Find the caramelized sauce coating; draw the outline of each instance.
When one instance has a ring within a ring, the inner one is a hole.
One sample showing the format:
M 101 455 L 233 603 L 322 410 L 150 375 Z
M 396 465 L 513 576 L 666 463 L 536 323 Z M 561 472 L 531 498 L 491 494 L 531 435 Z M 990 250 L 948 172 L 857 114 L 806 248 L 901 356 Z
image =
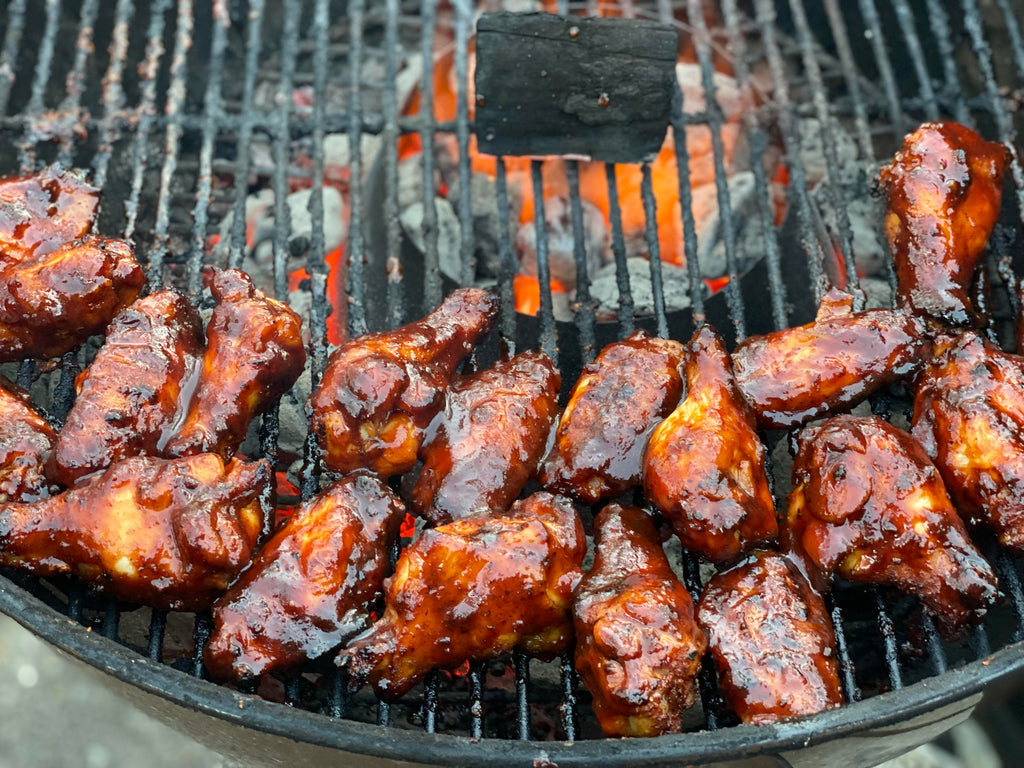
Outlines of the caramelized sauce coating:
M 126 241 L 91 236 L 66 244 L 44 255 L 36 255 L 0 271 L 0 363 L 28 358 L 50 358 L 62 355 L 95 334 L 102 332 L 117 313 L 136 299 L 145 281 L 141 268 L 135 259 L 132 246 Z
M 321 657 L 370 624 L 370 610 L 380 598 L 388 565 L 388 548 L 397 537 L 406 509 L 390 489 L 374 476 L 357 474 L 348 476 L 300 506 L 264 546 L 254 562 L 213 606 L 214 631 L 204 651 L 204 663 L 212 676 L 219 679 L 248 680 L 273 671 L 291 669 L 306 660 Z
M 606 506 L 595 519 L 596 553 L 593 568 L 584 576 L 574 594 L 574 625 L 577 638 L 575 665 L 593 698 L 593 708 L 605 734 L 609 736 L 653 736 L 681 731 L 681 712 L 694 704 L 696 677 L 708 641 L 695 621 L 691 596 L 674 575 L 650 516 L 640 508 L 615 505 Z
M 684 350 L 679 342 L 649 336 L 642 330 L 637 330 L 624 340 L 605 347 L 594 362 L 585 367 L 572 392 L 556 433 L 555 444 L 542 466 L 539 479 L 544 487 L 554 492 L 569 494 L 590 505 L 620 495 L 640 484 L 643 452 L 652 431 L 678 404 L 684 389 L 681 367 Z
M 759 551 L 730 569 L 714 575 L 705 588 L 698 605 L 698 620 L 710 637 L 710 647 L 719 675 L 719 681 L 728 704 L 744 723 L 767 724 L 794 717 L 812 714 L 842 704 L 841 693 L 835 657 L 835 640 L 832 625 L 823 599 L 787 559 L 775 553 Z
M 1019 553 L 1024 553 L 1024 357 L 1005 353 L 971 331 L 954 340 L 949 339 L 944 350 L 927 365 L 919 380 L 914 412 L 913 433 L 939 469 L 961 515 L 973 524 L 986 524 L 996 532 L 1001 543 Z
M 75 488 L 39 502 L 0 504 L 0 564 L 21 568 L 40 575 L 71 574 L 98 585 L 116 599 L 169 610 L 201 610 L 207 608 L 251 559 L 267 514 L 259 499 L 270 494 L 273 474 L 267 461 L 245 464 L 234 459 L 226 465 L 214 453 L 175 460 L 141 457 L 129 458 L 92 477 Z
M 202 349 L 202 324 L 198 313 L 184 296 L 172 290 L 163 290 L 138 300 L 115 317 L 107 329 L 106 340 L 92 364 L 76 378 L 77 397 L 58 438 L 54 455 L 55 475 L 63 485 L 70 486 L 84 476 L 103 469 L 120 460 L 137 455 L 157 455 L 175 426 L 175 420 L 183 409 L 182 399 L 188 396 L 182 384 L 198 367 Z
M 67 171 L 58 165 L 51 165 L 38 172 L 23 175 L 0 177 L 0 268 L 4 268 L 34 256 L 42 256 L 69 242 L 88 235 L 94 222 L 99 201 L 99 190 L 86 182 L 83 172 L 76 170 Z
M 394 576 L 386 582 L 385 614 L 371 629 L 355 638 L 339 656 L 338 664 L 347 668 L 355 686 L 369 681 L 380 696 L 390 699 L 402 696 L 435 667 L 454 668 L 466 661 L 493 659 L 516 648 L 548 659 L 565 650 L 572 640 L 571 595 L 580 578 L 586 543 L 582 526 L 569 500 L 541 492 L 515 504 L 507 511 L 480 514 L 427 530 L 400 556 Z
M 301 317 L 282 303 L 268 297 L 254 287 L 249 276 L 238 270 L 218 270 L 207 266 L 204 270 L 204 281 L 217 302 L 207 327 L 207 344 L 198 385 L 181 429 L 166 445 L 166 456 L 180 456 L 213 451 L 225 459 L 233 455 L 244 439 L 252 419 L 268 410 L 295 382 L 303 370 L 306 358 L 301 332 Z
M 369 334 L 349 341 L 331 355 L 320 386 L 311 396 L 311 430 L 318 438 L 327 467 L 342 474 L 364 467 L 385 477 L 409 471 L 415 464 L 425 428 L 442 407 L 444 392 L 456 367 L 491 329 L 498 311 L 497 298 L 483 289 L 468 288 L 455 291 L 429 316 L 394 331 Z
M 57 438 L 55 430 L 32 405 L 27 394 L 5 378 L 0 375 L 0 503 L 11 501 L 33 501 L 50 496 L 51 480 L 46 468 Z
M 413 506 L 417 514 L 436 526 L 480 512 L 508 507 L 534 473 L 547 447 L 557 409 L 561 376 L 548 356 L 538 352 L 528 352 L 497 364 L 492 368 L 457 380 L 451 387 L 443 410 L 431 424 L 422 448 L 423 470 L 412 492 Z
M 929 352 L 922 322 L 901 311 L 874 309 L 853 313 L 851 296 L 833 288 L 823 299 L 815 322 L 765 335 L 749 337 L 738 345 L 732 356 L 737 385 L 754 410 L 760 428 L 790 428 L 855 405 L 889 383 L 914 374 L 921 367 Z
M 977 261 L 999 216 L 1004 173 L 1010 157 L 1004 145 L 983 140 L 976 132 L 952 122 L 928 122 L 906 137 L 903 147 L 880 173 L 880 184 L 889 199 L 885 230 L 896 267 L 898 283 L 898 305 L 920 315 L 958 325 L 971 324 L 975 318 L 968 291 Z
M 671 415 L 653 430 L 643 460 L 643 484 L 646 497 L 667 517 L 684 546 L 717 562 L 729 561 L 756 544 L 775 540 L 779 529 L 764 466 L 765 451 L 756 431 L 752 414 L 734 382 L 729 359 L 716 332 L 706 325 L 696 331 L 689 345 L 686 363 L 687 396 Z
M 807 573 L 838 574 L 852 581 L 893 585 L 920 598 L 949 633 L 966 623 L 978 623 L 997 597 L 996 578 L 990 566 L 976 550 L 949 499 L 939 473 L 923 449 L 910 435 L 876 417 L 839 416 L 802 432 L 793 468 L 794 489 L 790 497 L 783 539 L 787 549 L 807 567 Z

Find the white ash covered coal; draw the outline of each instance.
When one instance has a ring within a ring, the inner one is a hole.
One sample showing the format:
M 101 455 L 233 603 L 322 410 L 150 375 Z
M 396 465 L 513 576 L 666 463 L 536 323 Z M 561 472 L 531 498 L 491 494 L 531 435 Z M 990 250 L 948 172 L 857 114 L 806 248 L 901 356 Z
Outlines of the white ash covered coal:
M 604 266 L 593 275 L 590 287 L 591 296 L 597 304 L 596 315 L 598 320 L 609 321 L 617 318 L 619 306 L 619 293 L 614 262 Z M 634 302 L 634 313 L 641 316 L 654 314 L 654 296 L 651 278 L 651 269 L 649 261 L 641 257 L 633 257 L 626 260 L 631 294 Z M 685 269 L 662 262 L 661 269 L 666 306 L 669 310 L 689 307 L 691 302 L 689 277 Z
M 571 221 L 571 204 L 569 199 L 563 196 L 555 196 L 544 201 L 549 270 L 551 279 L 557 282 L 568 292 L 574 291 L 577 283 L 576 266 L 574 253 L 575 235 Z M 603 213 L 589 201 L 582 201 L 583 223 L 583 241 L 586 257 L 587 275 L 595 275 L 602 265 L 611 260 L 610 237 Z M 520 272 L 537 278 L 536 227 L 533 221 L 522 224 L 513 243 L 518 259 Z

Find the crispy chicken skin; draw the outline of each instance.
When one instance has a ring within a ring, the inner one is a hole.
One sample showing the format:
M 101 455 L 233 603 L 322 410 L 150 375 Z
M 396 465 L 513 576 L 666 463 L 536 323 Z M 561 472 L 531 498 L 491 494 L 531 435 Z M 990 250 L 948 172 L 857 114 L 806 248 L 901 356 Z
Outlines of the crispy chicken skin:
M 968 332 L 958 338 L 939 342 L 946 348 L 930 362 L 919 379 L 914 411 L 913 433 L 939 469 L 959 512 L 972 524 L 985 524 L 996 532 L 1001 543 L 1019 553 L 1024 553 L 1024 357 L 1005 353 L 973 332 Z
M 728 562 L 756 544 L 775 540 L 779 529 L 764 466 L 765 450 L 756 432 L 752 414 L 734 382 L 728 356 L 716 332 L 707 325 L 697 331 L 689 345 L 685 367 L 687 395 L 671 415 L 653 430 L 643 459 L 643 485 L 646 496 L 670 522 L 684 546 L 716 562 Z
M 284 304 L 268 297 L 254 287 L 250 277 L 239 269 L 221 270 L 206 266 L 203 279 L 217 302 L 206 329 L 207 343 L 198 384 L 181 429 L 167 444 L 165 454 L 174 457 L 213 451 L 225 459 L 232 457 L 244 439 L 251 420 L 269 409 L 295 382 L 304 368 L 306 356 L 302 339 L 300 315 Z
M 26 393 L 4 377 L 0 376 L 0 503 L 11 501 L 34 501 L 49 496 L 52 484 L 49 474 L 46 470 L 57 436 L 56 432 L 43 416 L 33 407 Z
M 684 350 L 679 342 L 649 336 L 642 330 L 637 330 L 624 340 L 605 346 L 594 362 L 585 367 L 571 394 L 557 431 L 553 448 L 542 466 L 539 478 L 542 485 L 553 492 L 569 494 L 588 504 L 595 504 L 620 495 L 640 484 L 643 452 L 651 432 L 678 404 L 685 388 L 681 368 Z
M 302 504 L 267 542 L 254 562 L 213 606 L 214 631 L 204 651 L 205 666 L 214 678 L 245 681 L 276 670 L 289 670 L 304 661 L 322 656 L 370 624 L 370 611 L 381 596 L 388 563 L 388 548 L 397 536 L 406 511 L 403 504 L 377 477 L 358 473 L 342 479 L 316 497 Z
M 54 455 L 55 475 L 63 485 L 70 486 L 84 476 L 103 469 L 120 460 L 137 455 L 157 455 L 170 435 L 183 408 L 182 399 L 187 397 L 183 381 L 198 368 L 202 353 L 202 323 L 197 311 L 182 294 L 164 289 L 139 300 L 122 311 L 108 326 L 105 341 L 92 363 L 76 380 L 77 397 L 58 438 Z
M 349 341 L 332 354 L 319 388 L 311 395 L 311 430 L 317 435 L 327 467 L 342 474 L 364 467 L 385 477 L 409 471 L 415 464 L 425 428 L 442 407 L 444 392 L 456 367 L 489 332 L 497 316 L 498 300 L 483 289 L 468 288 L 455 291 L 429 316 L 394 331 L 369 334 Z
M 923 324 L 910 315 L 900 311 L 881 309 L 853 312 L 853 297 L 833 288 L 823 297 L 816 320 L 810 324 L 765 335 L 749 337 L 738 345 L 732 356 L 737 385 L 754 410 L 760 428 L 790 428 L 856 404 L 887 384 L 916 373 L 928 355 L 928 344 L 923 335 Z
M 508 511 L 483 513 L 426 531 L 400 556 L 394 576 L 386 583 L 384 615 L 371 629 L 355 638 L 339 656 L 338 665 L 346 667 L 355 686 L 369 681 L 380 696 L 390 699 L 403 695 L 435 667 L 453 668 L 468 660 L 489 660 L 517 648 L 548 659 L 565 650 L 572 640 L 571 595 L 579 580 L 586 543 L 581 523 L 569 500 L 542 492 L 514 504 Z
M 414 511 L 433 525 L 439 525 L 480 512 L 507 508 L 534 474 L 547 446 L 557 412 L 561 376 L 548 356 L 538 352 L 527 352 L 497 363 L 494 367 L 459 379 L 451 386 L 443 409 L 428 428 L 421 453 L 425 465 L 412 493 Z
M 910 435 L 876 417 L 839 416 L 802 432 L 793 468 L 794 489 L 790 497 L 783 536 L 784 546 L 809 573 L 827 576 L 836 573 L 852 581 L 891 584 L 920 598 L 948 632 L 981 620 L 998 595 L 995 573 L 974 547 L 943 486 L 942 479 L 922 447 Z
M 58 165 L 51 165 L 38 172 L 23 175 L 0 177 L 0 268 L 5 268 L 33 256 L 42 256 L 69 242 L 85 236 L 93 225 L 99 201 L 99 190 L 88 183 L 81 171 L 66 171 Z
M 977 261 L 999 216 L 1004 173 L 1010 157 L 1004 145 L 986 141 L 973 131 L 953 122 L 928 122 L 906 137 L 902 148 L 880 173 L 880 185 L 889 199 L 885 230 L 896 267 L 898 283 L 898 305 L 920 315 L 957 325 L 972 324 L 974 314 L 968 291 Z
M 694 620 L 694 607 L 689 593 L 674 575 L 650 516 L 642 509 L 614 504 L 605 507 L 595 519 L 596 553 L 593 568 L 584 576 L 574 594 L 574 624 L 577 641 L 575 656 L 576 668 L 593 697 L 594 711 L 606 736 L 650 736 L 681 732 L 681 712 L 694 704 L 696 676 L 708 641 Z
M 697 615 L 701 626 L 708 633 L 712 655 L 719 674 L 719 681 L 728 704 L 744 723 L 767 724 L 793 717 L 807 715 L 840 705 L 842 700 L 835 656 L 834 632 L 823 598 L 785 557 L 772 552 L 757 551 L 730 569 L 714 575 L 706 586 L 698 604 Z
M 28 358 L 52 358 L 63 354 L 95 334 L 102 332 L 113 317 L 137 298 L 145 280 L 131 245 L 122 240 L 90 236 L 62 246 L 44 255 L 36 255 L 0 271 L 0 363 Z
M 214 453 L 174 460 L 145 457 L 129 458 L 92 477 L 75 488 L 39 502 L 0 504 L 0 564 L 17 567 L 42 575 L 70 573 L 100 586 L 119 600 L 170 610 L 199 610 L 207 608 L 250 560 L 268 512 L 261 504 L 261 497 L 270 496 L 272 473 L 267 461 L 246 464 L 234 459 L 226 465 Z

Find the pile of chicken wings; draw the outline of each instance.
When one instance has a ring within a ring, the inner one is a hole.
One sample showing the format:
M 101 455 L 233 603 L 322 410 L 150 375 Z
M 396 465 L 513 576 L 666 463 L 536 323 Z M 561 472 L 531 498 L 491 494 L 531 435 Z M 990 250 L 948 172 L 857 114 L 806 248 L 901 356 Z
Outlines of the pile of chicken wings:
M 335 350 L 309 402 L 310 428 L 330 482 L 273 528 L 273 473 L 270 463 L 237 455 L 249 424 L 292 386 L 306 362 L 300 319 L 290 308 L 260 293 L 242 271 L 207 268 L 203 278 L 216 304 L 206 324 L 189 298 L 170 289 L 148 293 L 130 244 L 90 233 L 99 195 L 79 175 L 56 168 L 0 182 L 0 361 L 55 358 L 102 331 L 106 342 L 76 381 L 77 399 L 58 431 L 9 380 L 0 383 L 0 562 L 44 575 L 71 573 L 122 600 L 167 609 L 212 609 L 214 628 L 203 655 L 211 677 L 241 684 L 333 653 L 353 689 L 368 683 L 384 700 L 402 696 L 430 672 L 519 650 L 546 659 L 571 650 L 603 731 L 616 737 L 678 733 L 706 653 L 712 658 L 728 705 L 744 723 L 769 723 L 841 704 L 834 633 L 824 599 L 833 579 L 892 586 L 917 597 L 950 636 L 981 620 L 1000 595 L 995 574 L 971 539 L 984 526 L 1010 551 L 1024 553 L 1024 357 L 1004 352 L 987 336 L 970 296 L 974 270 L 999 213 L 1007 150 L 954 123 L 927 123 L 911 134 L 879 179 L 889 204 L 884 226 L 898 277 L 896 308 L 855 311 L 853 297 L 835 289 L 824 295 L 814 323 L 742 340 L 730 355 L 712 327 L 701 326 L 687 344 L 638 332 L 601 350 L 560 406 L 561 372 L 543 352 L 521 352 L 480 371 L 460 370 L 495 324 L 499 302 L 482 288 L 458 289 L 427 317 L 399 329 L 356 337 Z M 790 429 L 796 452 L 787 507 L 776 509 L 765 465 L 764 431 Z M 897 380 L 917 393 L 910 432 L 849 409 Z M 672 535 L 718 569 L 695 604 L 662 547 Z M 392 569 L 390 556 L 410 513 L 419 521 Z M 588 545 L 580 510 L 594 526 L 594 565 L 583 569 Z

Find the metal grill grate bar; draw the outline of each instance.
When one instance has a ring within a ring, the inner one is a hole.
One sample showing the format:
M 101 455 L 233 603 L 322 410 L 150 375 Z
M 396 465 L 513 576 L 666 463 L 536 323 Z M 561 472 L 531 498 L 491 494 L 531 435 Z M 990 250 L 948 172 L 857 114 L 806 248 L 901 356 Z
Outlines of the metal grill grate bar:
M 121 131 L 121 114 L 125 99 L 123 84 L 125 65 L 128 57 L 130 25 L 135 13 L 134 0 L 118 0 L 115 15 L 108 68 L 104 76 L 102 93 L 103 115 L 100 125 L 98 150 L 93 160 L 93 181 L 98 188 L 102 188 L 106 185 L 107 170 L 115 142 L 119 139 Z
M 939 118 L 939 108 L 923 52 L 920 39 L 917 33 L 914 16 L 906 0 L 893 0 L 893 7 L 895 11 L 902 35 L 906 43 L 918 82 L 920 96 L 924 106 L 925 115 L 928 120 L 935 120 Z
M 645 162 L 642 166 L 641 194 L 645 218 L 645 235 L 648 248 L 648 259 L 650 271 L 653 300 L 658 336 L 668 338 L 668 328 L 662 276 L 661 258 L 657 226 L 657 213 L 650 164 Z
M 609 201 L 609 217 L 611 225 L 612 247 L 616 268 L 616 279 L 619 296 L 618 301 L 619 307 L 618 311 L 619 337 L 624 338 L 634 331 L 634 304 L 630 284 L 622 222 L 622 216 L 614 163 L 605 164 L 607 186 Z
M 388 314 L 387 325 L 391 330 L 405 324 L 405 305 L 401 263 L 401 237 L 398 192 L 398 110 L 396 81 L 398 74 L 398 25 L 399 7 L 398 0 L 386 0 L 386 70 L 383 97 L 384 126 L 383 137 L 384 172 L 386 185 L 384 215 L 386 232 L 387 296 Z
M 14 0 L 8 7 L 8 14 L 6 31 L 4 36 L 3 49 L 0 55 L 0 116 L 5 115 L 9 101 L 11 88 L 14 82 L 21 39 L 25 23 L 25 16 L 26 0 Z
M 540 325 L 540 344 L 542 351 L 558 364 L 557 338 L 553 311 L 550 268 L 548 261 L 548 240 L 542 178 L 543 160 L 532 160 L 530 164 L 533 194 L 535 233 L 535 247 L 539 287 L 540 307 L 537 315 Z
M 838 605 L 834 605 L 831 611 L 831 618 L 835 635 L 838 667 L 841 677 L 845 699 L 849 702 L 859 701 L 862 693 L 856 683 L 855 668 L 849 652 L 842 609 Z
M 584 230 L 584 220 L 579 182 L 579 164 L 575 159 L 566 162 L 566 170 L 570 201 L 570 213 L 573 236 L 574 261 L 576 273 L 576 286 L 574 310 L 574 321 L 579 333 L 579 344 L 584 365 L 592 362 L 596 356 L 595 305 L 590 293 L 590 278 L 587 267 Z M 499 218 L 503 209 L 499 208 Z
M 85 65 L 93 49 L 92 37 L 98 8 L 98 0 L 85 0 L 82 5 L 80 15 L 79 31 L 76 39 L 74 63 L 66 81 L 66 96 L 59 108 L 63 119 L 76 122 L 81 118 L 81 97 L 84 87 Z M 74 140 L 74 130 L 62 131 L 59 145 L 58 162 L 64 165 L 71 165 L 73 161 L 72 151 Z
M 995 0 L 997 6 L 1002 13 L 1006 31 L 1010 44 L 1011 53 L 1019 78 L 1024 79 L 1024 42 L 1022 38 L 1018 14 L 1012 9 L 1008 0 Z
M 685 138 L 686 120 L 683 111 L 683 99 L 681 91 L 674 90 L 672 95 L 671 116 L 674 146 L 677 162 L 678 185 L 683 232 L 683 243 L 686 266 L 690 284 L 691 314 L 695 325 L 705 322 L 705 310 L 703 296 L 703 286 L 697 249 L 696 224 L 693 212 L 693 202 L 689 166 L 690 160 Z M 615 242 L 613 225 L 613 248 Z
M 366 0 L 353 0 L 349 7 L 350 55 L 349 59 L 350 79 L 348 96 L 350 120 L 348 131 L 350 159 L 349 171 L 352 182 L 350 186 L 348 242 L 348 277 L 349 295 L 356 298 L 348 306 L 348 323 L 350 335 L 355 336 L 363 334 L 368 331 L 365 309 L 365 303 L 363 224 L 362 169 L 362 96 L 360 88 L 361 70 L 364 58 L 363 45 L 363 19 Z
M 879 591 L 873 589 L 877 613 L 877 622 L 882 635 L 884 646 L 884 655 L 890 683 L 893 690 L 899 689 L 903 687 L 902 673 L 894 625 Z
M 881 78 L 889 112 L 889 124 L 895 137 L 900 140 L 906 132 L 903 114 L 900 104 L 899 94 L 877 11 L 873 0 L 860 0 L 859 4 L 862 16 L 870 32 L 869 39 L 878 71 Z
M 59 24 L 60 0 L 46 0 L 46 25 L 39 49 L 29 102 L 26 111 L 25 132 L 19 150 L 19 161 L 23 171 L 33 170 L 35 162 L 35 138 L 34 123 L 46 109 L 44 101 L 46 86 L 49 80 L 56 36 Z
M 423 0 L 421 11 L 422 21 L 422 75 L 419 93 L 419 120 L 422 127 L 419 133 L 422 142 L 423 196 L 423 206 L 424 270 L 425 274 L 424 283 L 425 312 L 435 308 L 442 302 L 442 287 L 438 248 L 438 223 L 435 194 L 434 147 L 436 123 L 434 112 L 434 67 L 437 0 Z
M 970 118 L 966 105 L 956 65 L 955 52 L 951 39 L 949 18 L 942 0 L 926 0 L 927 13 L 932 34 L 936 42 L 943 69 L 944 85 L 944 95 L 952 104 L 952 113 L 957 122 L 969 125 Z

